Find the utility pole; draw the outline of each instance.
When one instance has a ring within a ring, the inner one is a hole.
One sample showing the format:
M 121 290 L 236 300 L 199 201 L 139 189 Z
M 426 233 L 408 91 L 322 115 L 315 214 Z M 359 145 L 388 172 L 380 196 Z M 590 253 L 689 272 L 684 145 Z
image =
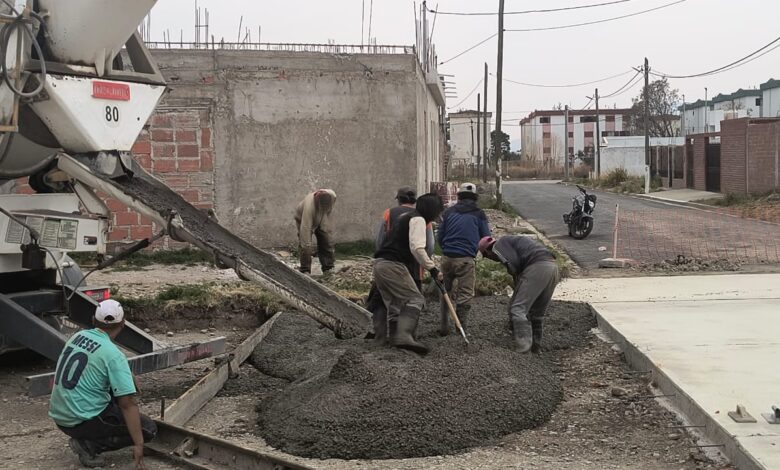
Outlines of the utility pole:
M 596 157 L 595 164 L 596 180 L 600 179 L 600 167 L 601 163 L 600 156 L 601 158 L 600 149 L 600 141 L 601 137 L 600 128 L 599 103 L 599 99 L 598 88 L 596 88 L 594 96 L 595 100 L 596 118 Z
M 502 114 L 502 95 L 503 63 L 504 9 L 505 0 L 499 0 L 498 29 L 498 48 L 496 78 L 497 83 L 496 94 L 496 136 L 500 136 L 502 132 L 501 128 Z M 496 208 L 501 209 L 503 205 L 501 182 L 502 152 L 500 141 L 497 137 L 494 143 L 495 147 L 496 165 Z
M 481 138 L 480 140 L 481 132 L 480 118 L 481 114 L 481 96 L 478 92 L 477 97 L 477 157 L 476 176 L 478 179 L 481 166 L 481 160 L 480 156 L 481 148 Z
M 706 87 L 704 88 L 705 92 L 705 98 L 704 119 L 704 133 L 708 133 L 709 132 L 708 121 L 709 112 L 708 97 L 708 88 Z
M 475 154 L 475 145 L 474 124 L 474 120 L 470 119 L 471 142 L 471 155 L 472 159 Z
M 687 134 L 686 127 L 686 107 L 685 96 L 683 93 L 682 98 L 682 103 L 681 124 L 681 136 L 685 138 Z
M 569 106 L 567 105 L 565 106 L 564 121 L 564 148 L 565 146 L 564 155 L 564 175 L 567 179 L 569 176 L 569 147 L 569 128 L 568 124 L 569 116 Z
M 483 122 L 483 146 L 482 177 L 482 182 L 487 183 L 487 167 L 488 145 L 489 140 L 488 131 L 488 66 L 486 62 L 484 65 L 484 84 L 483 107 L 485 115 Z
M 645 58 L 644 63 L 644 121 L 645 143 L 645 194 L 649 193 L 650 185 L 650 146 L 649 123 L 649 62 L 647 58 Z

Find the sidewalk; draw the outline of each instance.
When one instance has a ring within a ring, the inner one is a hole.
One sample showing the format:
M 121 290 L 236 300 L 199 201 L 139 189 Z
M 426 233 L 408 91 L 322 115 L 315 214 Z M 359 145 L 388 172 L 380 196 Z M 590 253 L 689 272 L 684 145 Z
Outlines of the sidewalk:
M 651 194 L 637 194 L 637 196 L 646 198 L 675 203 L 688 203 L 708 199 L 722 198 L 724 194 L 690 189 L 675 189 L 649 193 Z
M 671 404 L 685 415 L 690 425 L 703 427 L 693 429 L 701 432 L 712 445 L 716 446 L 740 469 L 780 469 L 780 425 L 769 424 L 760 414 L 771 413 L 771 405 L 780 405 L 780 376 L 776 371 L 776 359 L 780 353 L 780 339 L 776 327 L 780 314 L 780 274 L 736 275 L 602 279 L 571 279 L 561 284 L 556 295 L 558 299 L 590 302 L 595 311 L 601 329 L 622 348 L 628 362 L 634 369 L 652 372 L 652 379 Z M 737 404 L 743 404 L 758 422 L 745 424 L 735 423 L 727 413 L 736 409 Z

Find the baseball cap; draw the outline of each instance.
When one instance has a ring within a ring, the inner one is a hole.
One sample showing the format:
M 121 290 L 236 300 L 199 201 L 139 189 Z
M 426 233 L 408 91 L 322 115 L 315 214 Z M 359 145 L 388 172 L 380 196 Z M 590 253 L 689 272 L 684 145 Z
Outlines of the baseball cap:
M 403 187 L 399 188 L 396 195 L 396 199 L 404 199 L 413 202 L 417 199 L 417 193 L 415 189 L 407 186 L 408 187 Z
M 95 311 L 95 319 L 101 323 L 110 324 L 117 324 L 123 321 L 124 315 L 123 309 L 120 303 L 112 299 L 101 301 Z
M 459 187 L 458 194 L 465 193 L 471 193 L 476 195 L 477 193 L 477 187 L 475 184 L 471 183 L 464 183 Z

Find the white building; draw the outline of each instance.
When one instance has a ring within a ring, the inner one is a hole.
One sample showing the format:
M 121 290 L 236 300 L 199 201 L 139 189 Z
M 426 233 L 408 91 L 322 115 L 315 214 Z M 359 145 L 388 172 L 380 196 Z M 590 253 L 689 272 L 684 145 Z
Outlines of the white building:
M 684 126 L 686 135 L 711 132 L 720 132 L 720 124 L 722 120 L 749 117 L 762 117 L 762 90 L 754 89 L 741 89 L 731 94 L 720 94 L 707 101 L 699 100 L 693 103 L 687 103 L 679 109 L 684 111 Z
M 762 93 L 761 117 L 767 118 L 774 117 L 780 117 L 780 80 L 771 79 L 759 87 Z
M 482 120 L 486 118 L 489 122 L 493 113 L 481 113 L 471 110 L 465 110 L 453 113 L 449 113 L 450 142 L 450 161 L 452 165 L 457 166 L 468 164 L 478 164 L 478 156 L 482 153 L 478 146 L 478 129 L 483 127 Z M 480 148 L 484 146 L 480 132 L 479 143 Z M 488 131 L 489 133 L 491 128 L 489 124 Z
M 581 152 L 592 155 L 595 149 L 596 129 L 596 115 L 595 110 L 570 110 L 568 123 L 565 123 L 565 110 L 544 110 L 534 112 L 520 121 L 522 136 L 522 146 L 523 158 L 532 161 L 563 165 L 566 153 L 571 156 Z M 602 137 L 624 136 L 629 135 L 628 128 L 631 109 L 601 109 L 599 113 L 599 129 Z M 568 153 L 565 147 L 566 132 L 568 132 Z

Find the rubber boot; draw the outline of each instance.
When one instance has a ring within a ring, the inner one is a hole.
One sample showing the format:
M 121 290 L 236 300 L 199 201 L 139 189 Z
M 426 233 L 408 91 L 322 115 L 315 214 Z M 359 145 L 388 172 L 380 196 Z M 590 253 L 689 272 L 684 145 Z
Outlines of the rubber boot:
M 390 337 L 390 345 L 402 349 L 406 349 L 421 354 L 425 354 L 429 352 L 429 348 L 415 339 L 415 335 L 420 313 L 419 309 L 405 307 L 400 313 L 398 319 L 396 329 Z
M 449 312 L 448 307 L 442 295 L 441 302 L 440 320 L 439 335 L 442 336 L 448 336 L 450 331 L 449 324 Z
M 469 313 L 471 309 L 471 304 L 461 304 L 456 307 L 456 313 L 463 328 L 465 331 L 469 317 Z
M 382 344 L 386 342 L 388 337 L 388 325 L 387 312 L 385 308 L 379 308 L 374 311 L 373 316 L 373 321 L 374 335 L 373 339 L 375 343 Z
M 532 342 L 531 353 L 538 354 L 542 352 L 543 321 L 542 319 L 531 319 L 532 333 Z
M 515 350 L 521 353 L 525 353 L 529 352 L 532 346 L 532 329 L 531 322 L 524 318 L 512 318 L 513 330 L 513 336 L 515 344 Z

